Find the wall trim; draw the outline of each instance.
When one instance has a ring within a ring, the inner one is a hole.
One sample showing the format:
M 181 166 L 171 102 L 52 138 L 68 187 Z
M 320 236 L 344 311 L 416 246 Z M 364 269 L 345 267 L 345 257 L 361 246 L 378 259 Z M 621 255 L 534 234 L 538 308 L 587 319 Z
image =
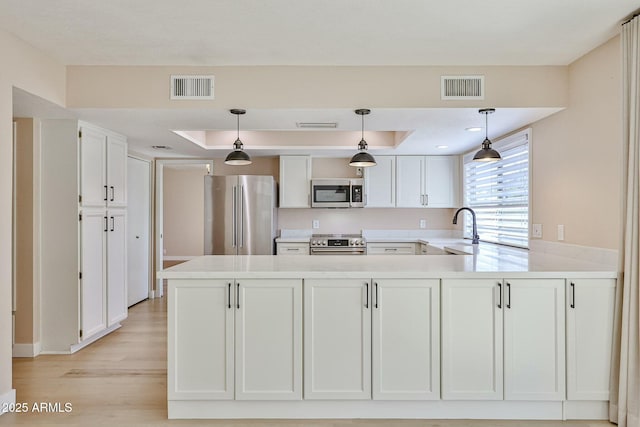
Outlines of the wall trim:
M 17 343 L 13 345 L 12 357 L 17 358 L 30 358 L 38 356 L 41 352 L 41 345 L 40 341 L 35 343 L 27 343 L 25 344 Z
M 10 391 L 2 395 L 0 395 L 0 416 L 6 413 L 2 411 L 2 409 L 9 405 L 17 403 L 16 402 L 16 391 L 15 389 L 11 389 Z

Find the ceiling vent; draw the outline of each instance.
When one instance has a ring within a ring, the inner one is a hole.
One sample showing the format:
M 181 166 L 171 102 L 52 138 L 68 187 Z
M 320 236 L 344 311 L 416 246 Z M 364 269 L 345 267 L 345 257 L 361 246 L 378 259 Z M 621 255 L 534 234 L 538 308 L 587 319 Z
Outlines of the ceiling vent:
M 214 75 L 171 75 L 171 100 L 214 100 Z
M 484 100 L 484 76 L 441 76 L 441 100 Z
M 339 127 L 337 122 L 296 122 L 296 126 L 299 128 L 309 128 L 318 129 L 335 128 Z

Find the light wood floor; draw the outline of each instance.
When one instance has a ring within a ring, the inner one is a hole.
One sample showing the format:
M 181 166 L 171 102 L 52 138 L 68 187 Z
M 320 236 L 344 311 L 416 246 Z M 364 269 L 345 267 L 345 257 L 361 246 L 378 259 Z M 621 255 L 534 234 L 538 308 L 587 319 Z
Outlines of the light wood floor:
M 17 393 L 17 401 L 27 403 L 31 410 L 34 403 L 47 402 L 73 405 L 70 413 L 10 413 L 0 416 L 0 425 L 63 425 L 86 426 L 100 425 L 121 426 L 164 426 L 199 425 L 247 427 L 268 426 L 307 427 L 374 426 L 405 427 L 613 427 L 607 422 L 563 422 L 439 420 L 262 420 L 214 421 L 192 420 L 166 420 L 166 298 L 142 302 L 131 308 L 123 327 L 108 336 L 72 355 L 40 356 L 33 359 L 23 358 L 13 359 L 13 383 Z

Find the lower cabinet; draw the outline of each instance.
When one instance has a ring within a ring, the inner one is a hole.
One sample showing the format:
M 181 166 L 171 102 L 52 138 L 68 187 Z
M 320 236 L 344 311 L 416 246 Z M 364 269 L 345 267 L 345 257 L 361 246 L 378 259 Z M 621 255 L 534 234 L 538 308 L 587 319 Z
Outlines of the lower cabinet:
M 564 400 L 565 390 L 565 353 L 564 280 L 560 279 L 452 279 L 442 281 L 442 362 L 443 366 L 442 375 L 443 399 L 477 400 L 496 399 L 533 401 L 537 400 L 558 401 Z
M 302 280 L 296 279 L 216 280 L 177 279 L 171 280 L 169 297 L 168 352 L 168 400 L 175 400 L 249 400 L 293 400 L 302 399 Z
M 391 400 L 415 400 L 440 399 L 439 322 L 439 279 L 368 279 L 364 278 L 339 280 L 305 279 L 305 342 L 304 346 L 305 362 L 305 399 L 368 399 Z
M 616 279 L 576 279 L 567 281 L 566 285 L 567 357 L 567 399 L 572 400 L 609 400 L 610 369 L 614 313 Z
M 277 242 L 276 245 L 277 255 L 309 255 L 310 250 L 308 241 L 304 243 L 296 242 Z

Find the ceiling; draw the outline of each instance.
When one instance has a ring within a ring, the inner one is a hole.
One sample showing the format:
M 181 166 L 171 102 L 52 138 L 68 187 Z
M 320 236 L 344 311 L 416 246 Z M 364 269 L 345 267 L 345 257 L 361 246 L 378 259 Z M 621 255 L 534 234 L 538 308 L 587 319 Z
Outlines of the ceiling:
M 451 0 L 438 2 L 421 0 L 215 0 L 56 0 L 1 0 L 0 5 L 0 28 L 12 33 L 67 65 L 473 65 L 567 65 L 617 34 L 621 23 L 639 7 L 637 0 L 537 0 L 533 1 L 493 0 Z M 225 110 L 63 109 L 17 89 L 14 93 L 14 115 L 51 117 L 58 116 L 77 117 L 128 135 L 132 150 L 155 157 L 182 156 L 221 157 L 234 141 L 208 151 L 174 134 L 171 130 L 235 130 L 235 118 Z M 408 132 L 408 136 L 395 150 L 381 149 L 376 152 L 439 154 L 458 154 L 479 145 L 485 135 L 463 131 L 468 126 L 484 126 L 484 118 L 473 108 L 439 109 L 399 109 L 374 110 L 366 119 L 366 130 Z M 356 132 L 342 147 L 311 151 L 319 154 L 348 156 L 359 141 L 360 119 L 349 109 L 303 110 L 281 109 L 277 110 L 253 110 L 241 119 L 241 129 L 280 132 L 296 130 L 295 123 L 302 121 L 339 121 L 341 130 Z M 557 109 L 510 108 L 499 110 L 489 118 L 490 136 L 501 135 L 554 113 Z M 284 149 L 272 146 L 259 149 L 259 155 L 280 154 Z M 167 145 L 173 148 L 170 153 L 153 151 L 150 145 Z M 287 147 L 285 152 L 310 151 L 303 148 Z M 249 151 L 251 142 L 242 138 Z M 434 148 L 444 144 L 446 149 Z

